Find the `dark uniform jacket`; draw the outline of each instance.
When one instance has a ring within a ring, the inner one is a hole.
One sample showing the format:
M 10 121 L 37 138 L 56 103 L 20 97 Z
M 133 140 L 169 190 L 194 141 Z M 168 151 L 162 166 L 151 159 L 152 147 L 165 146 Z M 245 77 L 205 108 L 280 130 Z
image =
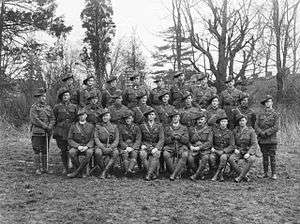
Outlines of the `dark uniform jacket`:
M 234 135 L 236 148 L 240 151 L 241 155 L 246 155 L 244 154 L 249 153 L 251 155 L 258 155 L 259 147 L 256 134 L 253 128 L 251 127 L 246 127 L 242 129 L 242 128 L 238 126 L 238 127 L 235 128 L 233 132 Z
M 225 110 L 224 110 L 220 108 L 219 107 L 215 108 L 211 105 L 210 104 L 207 108 L 207 123 L 209 126 L 213 126 L 217 124 L 216 123 L 217 118 L 223 114 L 225 114 Z
M 141 132 L 142 136 L 142 141 L 141 145 L 143 145 L 147 146 L 148 150 L 151 150 L 151 148 L 156 148 L 161 151 L 164 144 L 164 131 L 163 126 L 159 123 L 157 123 L 155 122 L 152 127 L 150 126 L 148 122 L 147 123 L 143 123 L 140 127 Z
M 178 126 L 174 126 L 174 124 L 172 124 L 168 125 L 165 129 L 165 135 L 164 150 L 176 152 L 180 150 L 185 150 L 189 149 L 187 147 L 189 142 L 189 138 L 188 131 L 187 127 L 179 123 L 179 125 Z
M 99 107 L 101 105 L 102 99 L 102 95 L 100 91 L 95 87 L 88 87 L 88 86 L 81 92 L 80 97 L 80 106 L 82 107 L 86 107 L 84 106 L 88 105 L 88 97 L 92 95 L 97 96 L 98 100 Z
M 84 108 L 86 109 L 87 117 L 87 121 L 93 124 L 96 124 L 98 121 L 99 115 L 99 111 L 101 108 L 102 107 L 98 104 L 89 104 Z
M 115 103 L 111 105 L 108 109 L 110 113 L 111 117 L 111 122 L 117 124 L 118 124 L 123 112 L 129 110 L 127 107 L 121 104 L 117 104 Z
M 173 105 L 167 104 L 160 104 L 162 105 L 158 106 L 155 108 L 156 112 L 156 113 L 158 117 L 159 122 L 165 125 L 168 125 L 171 121 L 170 116 L 169 118 L 169 114 L 173 111 L 174 111 L 175 107 Z
M 257 119 L 255 124 L 255 128 L 258 138 L 258 142 L 261 144 L 277 144 L 277 133 L 279 129 L 279 122 L 278 115 L 274 109 L 264 109 L 258 114 Z
M 208 103 L 212 96 L 216 94 L 217 92 L 216 88 L 215 87 L 211 87 L 207 86 L 207 88 L 204 88 L 200 86 L 193 86 L 190 91 L 192 93 L 194 101 L 195 101 L 197 105 L 198 105 L 202 108 L 206 108 L 208 105 Z
M 120 139 L 119 146 L 121 150 L 125 150 L 127 146 L 128 147 L 131 147 L 136 150 L 139 150 L 141 143 L 141 132 L 139 126 L 135 124 L 127 125 L 129 124 L 120 124 L 119 127 L 119 131 Z
M 78 148 L 78 146 L 87 146 L 91 149 L 94 145 L 94 125 L 90 123 L 86 122 L 83 124 L 78 123 L 80 122 L 76 122 L 71 125 L 68 135 L 68 143 L 70 147 L 74 148 Z
M 184 83 L 176 83 L 171 87 L 170 92 L 170 103 L 177 109 L 178 109 L 182 108 L 184 104 L 181 102 L 183 102 L 182 98 L 183 99 L 184 92 L 188 91 L 189 89 L 189 87 Z
M 101 149 L 104 150 L 107 148 L 116 149 L 119 143 L 119 131 L 116 125 L 109 122 L 105 124 L 103 123 L 96 125 L 95 134 L 94 136 L 96 145 Z
M 223 153 L 230 153 L 234 150 L 234 146 L 235 144 L 234 139 L 233 132 L 227 128 L 226 129 L 222 129 L 218 126 L 217 126 L 213 128 L 213 146 L 216 151 L 217 154 L 220 155 Z
M 111 106 L 112 104 L 113 106 L 113 101 L 112 96 L 116 94 L 117 91 L 119 91 L 119 89 L 115 87 L 109 87 L 103 91 L 102 94 L 102 104 L 103 108 L 107 108 Z
M 247 116 L 247 126 L 254 128 L 254 127 L 256 120 L 256 116 L 254 110 L 251 109 L 251 108 L 243 106 L 240 105 L 232 110 L 233 113 L 235 126 L 237 126 L 239 125 L 237 119 L 238 114 L 242 114 Z
M 181 110 L 181 123 L 186 126 L 189 127 L 193 126 L 194 118 L 194 116 L 198 113 L 202 111 L 200 108 L 196 107 L 189 105 L 191 106 L 184 106 Z
M 141 124 L 145 122 L 145 119 L 144 112 L 150 108 L 151 108 L 151 107 L 145 104 L 142 104 L 138 106 L 133 108 L 132 110 L 134 113 L 134 123 L 139 124 Z
M 146 87 L 143 85 L 134 85 L 134 86 L 126 88 L 123 94 L 123 104 L 129 108 L 130 110 L 138 105 L 138 101 L 136 97 L 140 94 L 146 92 L 148 92 Z
M 189 128 L 189 133 L 190 145 L 194 146 L 195 147 L 200 147 L 199 152 L 203 154 L 207 154 L 209 153 L 213 143 L 213 133 L 212 128 L 206 125 L 202 127 L 198 126 L 194 126 Z M 193 152 L 193 154 L 198 154 L 198 152 Z
M 55 120 L 52 108 L 49 105 L 40 103 L 36 103 L 31 106 L 30 112 L 31 132 L 32 136 L 45 136 L 47 132 L 48 132 L 53 128 L 55 121 Z
M 63 140 L 67 140 L 68 136 L 68 134 L 71 124 L 75 119 L 77 113 L 78 107 L 74 104 L 70 103 L 64 104 L 65 103 L 60 103 L 56 105 L 55 106 L 53 110 L 55 119 L 55 123 L 53 133 L 53 138 L 59 138 Z

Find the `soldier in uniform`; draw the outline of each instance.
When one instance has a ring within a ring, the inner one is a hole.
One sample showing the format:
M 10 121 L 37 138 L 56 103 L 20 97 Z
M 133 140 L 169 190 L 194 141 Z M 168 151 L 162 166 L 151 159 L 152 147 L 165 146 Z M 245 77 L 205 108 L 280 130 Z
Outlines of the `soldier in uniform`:
M 134 173 L 134 168 L 137 162 L 137 158 L 141 143 L 141 132 L 139 126 L 133 123 L 133 112 L 129 110 L 127 110 L 122 113 L 121 119 L 124 121 L 119 125 L 119 132 L 120 138 L 119 147 L 120 155 L 122 159 L 124 165 L 125 171 L 125 173 L 130 175 Z
M 93 154 L 94 150 L 94 125 L 86 121 L 87 114 L 85 109 L 79 109 L 77 113 L 77 121 L 71 125 L 68 135 L 68 143 L 70 147 L 69 154 L 71 160 L 75 167 L 75 171 L 67 175 L 68 177 L 73 178 L 78 176 L 82 174 L 83 176 L 83 171 L 88 164 Z M 84 155 L 85 157 L 80 164 L 79 155 Z
M 70 99 L 71 103 L 75 104 L 76 105 L 80 105 L 80 94 L 79 87 L 75 84 L 73 75 L 69 73 L 62 78 L 63 85 L 62 89 L 68 89 L 70 94 Z M 63 90 L 59 90 L 58 92 L 62 91 Z
M 214 127 L 213 130 L 213 146 L 211 150 L 210 159 L 213 168 L 217 165 L 217 160 L 219 160 L 219 164 L 217 170 L 217 171 L 211 180 L 215 181 L 219 178 L 220 182 L 224 180 L 223 175 L 224 169 L 226 165 L 228 159 L 231 153 L 233 152 L 234 148 L 234 137 L 232 131 L 228 129 L 227 124 L 228 126 L 228 118 L 226 114 L 224 114 L 218 118 L 216 122 L 217 122 L 218 126 Z
M 188 144 L 189 140 L 188 131 L 187 127 L 181 124 L 180 123 L 180 111 L 175 110 L 169 114 L 172 121 L 165 129 L 165 141 L 163 151 L 163 157 L 168 170 L 171 174 L 169 179 L 173 181 L 183 170 L 187 162 L 188 156 Z
M 156 109 L 156 113 L 158 116 L 158 120 L 164 125 L 168 125 L 170 122 L 171 121 L 169 115 L 173 110 L 174 112 L 175 107 L 174 106 L 169 104 L 170 94 L 168 90 L 164 90 L 162 91 L 161 91 L 158 97 L 158 98 L 161 102 L 161 104 L 154 109 Z
M 228 117 L 229 121 L 229 129 L 233 130 L 234 126 L 234 121 L 233 112 L 232 112 L 234 108 L 238 105 L 238 100 L 243 96 L 243 92 L 234 87 L 234 80 L 232 77 L 225 82 L 227 86 L 227 88 L 223 91 L 222 91 L 220 95 L 221 105 L 223 109 L 224 109 Z
M 193 106 L 192 101 L 193 101 L 191 93 L 187 91 L 187 92 L 184 93 L 182 98 L 183 104 L 182 102 L 183 107 L 181 110 L 181 123 L 186 126 L 189 127 L 193 126 L 193 116 L 202 111 L 199 107 L 197 107 Z
M 134 123 L 138 124 L 139 125 L 145 122 L 145 118 L 143 114 L 143 113 L 151 107 L 146 104 L 147 102 L 148 97 L 146 92 L 142 92 L 137 95 L 138 105 L 138 106 L 133 108 L 132 110 L 134 114 Z
M 88 98 L 87 96 L 87 101 L 89 102 L 87 106 L 85 107 L 87 115 L 87 122 L 91 123 L 95 125 L 98 121 L 99 114 L 99 110 L 102 108 L 100 104 L 99 103 L 99 99 L 97 95 L 92 93 Z
M 213 95 L 216 95 L 217 91 L 215 87 L 212 87 L 208 86 L 208 78 L 206 74 L 201 74 L 203 75 L 199 75 L 197 81 L 199 84 L 195 86 L 194 85 L 192 89 L 191 87 L 191 93 L 192 91 L 194 101 L 196 105 L 198 105 L 202 108 L 206 108 L 209 104 L 209 102 Z
M 236 126 L 240 125 L 239 124 L 237 120 L 237 116 L 238 118 L 240 114 L 243 114 L 247 116 L 247 126 L 254 128 L 256 117 L 254 110 L 249 107 L 249 95 L 244 93 L 240 98 L 238 101 L 239 102 L 239 106 L 238 106 L 234 109 L 233 109 L 234 125 Z
M 116 95 L 117 92 L 120 91 L 117 87 L 117 78 L 116 76 L 112 76 L 106 81 L 107 85 L 106 89 L 103 91 L 102 96 L 102 104 L 103 108 L 107 108 L 111 106 L 113 103 L 113 96 Z
M 108 107 L 109 113 L 110 111 L 111 118 L 111 122 L 115 124 L 118 124 L 120 120 L 120 116 L 121 117 L 123 112 L 130 109 L 127 108 L 127 107 L 122 104 L 122 92 L 121 90 L 117 90 L 111 97 L 111 99 L 112 105 Z
M 155 173 L 159 165 L 159 160 L 164 143 L 164 131 L 163 126 L 159 123 L 155 122 L 156 117 L 155 112 L 153 108 L 149 108 L 148 110 L 143 113 L 146 118 L 146 122 L 141 125 L 140 126 L 142 136 L 140 154 L 140 158 L 144 167 L 147 171 L 146 180 L 150 180 L 156 178 Z
M 264 177 L 268 177 L 268 173 L 269 161 L 270 161 L 272 175 L 271 178 L 273 179 L 277 179 L 276 170 L 276 153 L 278 141 L 277 140 L 277 133 L 279 129 L 279 120 L 277 112 L 273 108 L 273 100 L 272 96 L 268 95 L 267 94 L 266 98 L 261 101 L 261 104 L 264 105 L 264 109 L 257 115 L 257 119 L 255 124 L 255 128 L 258 138 L 259 145 L 263 156 L 263 163 Z
M 155 88 L 150 91 L 149 100 L 149 105 L 154 108 L 155 107 L 159 106 L 161 104 L 161 100 L 159 98 L 160 93 L 166 89 L 162 77 L 157 77 L 154 81 L 155 84 L 156 82 L 156 88 Z
M 179 109 L 183 107 L 182 105 L 184 92 L 188 90 L 189 89 L 185 82 L 185 77 L 184 73 L 180 72 L 177 72 L 174 76 L 174 85 L 171 87 L 170 92 L 170 103 L 177 109 Z
M 61 157 L 64 168 L 63 174 L 64 173 L 65 175 L 68 171 L 68 133 L 71 126 L 71 123 L 75 120 L 78 109 L 78 106 L 70 102 L 70 92 L 68 89 L 62 88 L 58 94 L 59 103 L 55 105 L 53 110 L 55 118 L 55 123 L 53 133 L 53 138 L 57 140 L 56 141 L 58 147 L 61 151 Z
M 117 125 L 111 123 L 110 120 L 111 117 L 108 109 L 102 109 L 100 113 L 99 114 L 100 123 L 96 125 L 95 134 L 94 138 L 95 138 L 96 147 L 95 152 L 95 158 L 97 165 L 101 168 L 105 167 L 104 168 L 100 177 L 101 179 L 105 179 L 107 176 L 107 174 L 113 166 L 119 155 L 118 147 L 119 143 L 119 131 L 117 127 Z M 105 166 L 104 162 L 108 157 L 108 162 Z
M 32 105 L 30 111 L 31 133 L 31 140 L 32 146 L 34 153 L 34 161 L 36 170 L 35 173 L 39 175 L 42 173 L 48 173 L 47 166 L 47 147 L 49 147 L 49 143 L 54 123 L 54 116 L 52 108 L 46 103 L 46 93 L 44 89 L 38 89 L 33 96 L 37 98 L 37 102 Z M 42 161 L 42 167 L 40 166 Z
M 203 179 L 203 172 L 206 166 L 209 162 L 213 140 L 213 133 L 212 128 L 207 125 L 207 116 L 205 112 L 201 112 L 197 114 L 194 118 L 196 122 L 195 126 L 189 128 L 190 143 L 189 145 L 190 151 L 188 161 L 189 165 L 194 171 L 196 170 L 195 174 L 190 177 L 190 179 L 194 181 L 195 180 L 199 178 Z M 196 168 L 196 162 L 199 162 L 198 168 Z
M 230 163 L 231 167 L 234 171 L 238 173 L 238 177 L 234 178 L 236 182 L 241 182 L 243 179 L 248 180 L 246 176 L 249 171 L 251 167 L 254 163 L 256 159 L 257 153 L 259 149 L 259 147 L 256 134 L 253 128 L 247 126 L 247 115 L 240 114 L 237 118 L 237 122 L 240 124 L 236 127 L 233 132 L 235 140 L 235 148 L 234 152 L 229 158 L 228 162 Z M 244 160 L 245 164 L 241 171 L 238 165 L 238 160 Z
M 101 105 L 102 99 L 102 95 L 100 91 L 101 90 L 98 90 L 95 84 L 95 80 L 94 76 L 90 75 L 83 80 L 83 85 L 84 83 L 85 87 L 81 93 L 80 96 L 80 105 L 81 107 L 85 107 L 88 103 L 88 97 L 93 94 L 95 96 L 99 99 L 98 100 L 99 105 Z
M 148 95 L 148 92 L 145 86 L 141 84 L 140 83 L 140 77 L 138 73 L 134 73 L 130 78 L 131 84 L 131 86 L 125 89 L 124 93 L 123 94 L 123 104 L 129 108 L 130 110 L 138 105 L 137 95 L 141 93 L 142 92 L 144 93 L 145 91 Z
M 212 127 L 216 125 L 216 121 L 218 117 L 222 114 L 225 114 L 225 112 L 224 110 L 220 108 L 219 102 L 219 98 L 218 95 L 213 95 L 209 101 L 209 106 L 207 108 L 207 124 Z

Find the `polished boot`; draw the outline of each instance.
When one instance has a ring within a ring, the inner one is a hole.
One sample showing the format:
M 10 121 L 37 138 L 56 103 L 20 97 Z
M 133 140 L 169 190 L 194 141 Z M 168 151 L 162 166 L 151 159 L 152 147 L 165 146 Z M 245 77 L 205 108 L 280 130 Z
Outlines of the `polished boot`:
M 182 172 L 186 164 L 187 160 L 187 158 L 180 158 L 180 159 L 176 165 L 175 169 L 171 176 L 170 175 L 170 180 L 173 180 L 171 181 L 175 180 L 175 179 L 178 175 L 179 174 Z

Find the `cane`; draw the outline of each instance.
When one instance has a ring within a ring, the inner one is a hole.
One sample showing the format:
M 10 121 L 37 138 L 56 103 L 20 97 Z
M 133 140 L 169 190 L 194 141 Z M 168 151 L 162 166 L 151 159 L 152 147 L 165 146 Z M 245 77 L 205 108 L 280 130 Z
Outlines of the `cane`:
M 46 133 L 46 151 L 47 149 L 46 157 L 47 155 L 46 160 L 46 168 L 48 172 L 49 168 L 49 146 L 48 133 Z

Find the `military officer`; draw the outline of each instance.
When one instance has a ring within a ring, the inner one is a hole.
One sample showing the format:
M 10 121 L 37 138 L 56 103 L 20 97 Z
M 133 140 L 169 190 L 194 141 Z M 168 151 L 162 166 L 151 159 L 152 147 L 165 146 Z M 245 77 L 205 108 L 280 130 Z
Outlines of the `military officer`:
M 236 127 L 233 132 L 235 140 L 235 148 L 234 153 L 230 156 L 228 161 L 230 164 L 232 169 L 238 173 L 238 177 L 234 178 L 236 182 L 241 182 L 243 179 L 248 180 L 246 176 L 249 171 L 251 167 L 254 163 L 256 159 L 257 153 L 259 149 L 259 147 L 256 134 L 253 128 L 247 126 L 247 115 L 240 114 L 237 118 L 237 121 L 240 125 Z M 245 162 L 244 166 L 241 171 L 238 165 L 237 161 L 241 159 Z
M 254 110 L 249 106 L 249 95 L 245 93 L 240 97 L 239 101 L 238 99 L 239 104 L 234 110 L 233 108 L 234 125 L 237 126 L 239 125 L 237 120 L 237 116 L 238 118 L 240 114 L 243 114 L 247 116 L 247 126 L 254 128 L 256 117 Z
M 130 109 L 127 108 L 127 107 L 122 104 L 122 92 L 121 90 L 117 90 L 111 97 L 111 99 L 112 105 L 108 107 L 108 109 L 110 113 L 111 119 L 110 119 L 112 123 L 117 124 L 119 123 L 121 117 L 123 112 Z
M 66 175 L 71 178 L 73 178 L 82 175 L 87 175 L 83 173 L 83 171 L 89 162 L 93 154 L 94 150 L 94 125 L 86 121 L 87 114 L 85 109 L 79 109 L 77 113 L 77 117 L 78 121 L 77 121 L 71 125 L 68 135 L 68 143 L 70 147 L 69 154 L 70 158 L 75 167 L 75 171 Z M 80 164 L 79 155 L 85 155 L 85 157 Z
M 212 127 L 216 125 L 216 121 L 219 115 L 220 116 L 221 114 L 225 114 L 225 111 L 221 108 L 220 107 L 219 99 L 218 95 L 213 95 L 208 102 L 209 102 L 209 106 L 207 108 L 207 124 Z
M 277 112 L 273 108 L 273 100 L 272 96 L 268 95 L 260 102 L 264 106 L 263 110 L 258 113 L 257 118 L 255 125 L 255 129 L 258 137 L 259 146 L 260 146 L 263 157 L 263 163 L 264 177 L 268 177 L 269 160 L 270 162 L 272 175 L 271 177 L 273 180 L 277 179 L 276 170 L 276 153 L 278 141 L 277 138 L 277 133 L 279 129 L 279 120 Z
M 139 124 L 139 125 L 145 122 L 145 118 L 143 114 L 144 112 L 150 108 L 151 107 L 146 104 L 147 102 L 148 97 L 146 92 L 142 92 L 137 95 L 138 105 L 138 106 L 133 108 L 132 110 L 134 113 L 134 123 Z
M 62 78 L 63 85 L 62 89 L 68 89 L 70 94 L 70 99 L 71 103 L 75 104 L 76 105 L 80 105 L 80 95 L 79 86 L 76 85 L 74 81 L 74 76 L 72 74 L 68 73 Z M 59 90 L 58 92 L 62 91 L 63 90 Z
M 122 158 L 125 170 L 125 173 L 130 175 L 134 173 L 134 168 L 137 162 L 137 158 L 141 143 L 141 132 L 139 126 L 133 123 L 133 112 L 129 110 L 127 110 L 122 113 L 121 118 L 123 121 L 119 126 L 119 133 L 120 137 L 119 148 L 121 158 Z
M 166 89 L 162 77 L 156 77 L 154 81 L 155 84 L 157 85 L 156 88 L 155 88 L 150 91 L 149 100 L 149 105 L 154 108 L 155 107 L 159 106 L 161 104 L 161 100 L 159 98 L 160 93 L 164 90 Z
M 89 75 L 83 80 L 83 85 L 84 83 L 85 87 L 81 93 L 80 96 L 80 105 L 81 107 L 85 107 L 88 103 L 88 97 L 93 94 L 95 96 L 98 98 L 98 104 L 101 105 L 102 99 L 102 95 L 100 91 L 96 86 L 95 83 L 95 77 L 91 75 Z
M 188 131 L 187 127 L 181 124 L 180 123 L 180 112 L 174 109 L 169 115 L 171 119 L 171 123 L 165 128 L 165 139 L 163 151 L 163 157 L 168 170 L 171 174 L 169 179 L 173 181 L 183 170 L 187 162 L 188 156 L 188 144 L 189 140 Z
M 105 89 L 102 94 L 102 104 L 103 108 L 107 108 L 111 106 L 113 103 L 113 96 L 117 94 L 116 93 L 120 91 L 117 87 L 117 78 L 116 76 L 112 76 L 108 78 L 106 82 L 107 84 L 107 85 Z
M 99 99 L 97 94 L 91 93 L 90 96 L 87 97 L 88 105 L 85 107 L 87 115 L 87 122 L 91 123 L 95 125 L 98 121 L 99 111 L 102 107 L 101 106 L 99 103 Z
M 232 110 L 238 105 L 238 100 L 242 97 L 243 93 L 243 92 L 234 87 L 234 80 L 233 78 L 229 78 L 225 83 L 226 83 L 227 87 L 224 91 L 222 91 L 220 95 L 221 105 L 222 107 L 225 111 L 228 117 L 229 121 L 229 129 L 231 129 L 231 131 L 234 127 L 234 119 Z
M 108 109 L 102 109 L 99 114 L 100 123 L 96 125 L 95 134 L 94 138 L 95 138 L 96 147 L 95 152 L 95 159 L 97 164 L 100 168 L 104 168 L 100 177 L 101 179 L 105 179 L 106 178 L 108 173 L 113 166 L 119 155 L 118 147 L 119 143 L 119 131 L 117 127 L 117 125 L 111 123 L 110 120 L 111 118 L 110 113 Z M 108 162 L 105 166 L 104 162 L 106 157 L 108 157 Z
M 189 127 L 191 127 L 193 124 L 193 116 L 198 113 L 202 111 L 199 107 L 197 107 L 193 106 L 192 101 L 193 101 L 191 93 L 187 91 L 187 92 L 184 93 L 182 98 L 183 102 L 182 104 L 183 106 L 181 110 L 181 123 L 186 126 Z
M 196 122 L 194 126 L 189 128 L 190 143 L 189 144 L 190 151 L 188 160 L 189 166 L 190 167 L 195 171 L 196 170 L 195 174 L 190 177 L 191 180 L 195 180 L 199 178 L 203 179 L 203 172 L 206 166 L 209 162 L 213 140 L 213 134 L 212 127 L 208 126 L 207 123 L 207 114 L 204 112 L 200 112 L 194 116 L 194 118 Z M 195 162 L 199 162 L 198 168 L 196 168 L 196 166 Z
M 159 123 L 155 122 L 156 115 L 153 108 L 149 108 L 143 113 L 146 118 L 146 122 L 141 125 L 140 126 L 142 137 L 141 143 L 140 156 L 142 163 L 144 167 L 147 171 L 146 180 L 156 179 L 155 173 L 159 165 L 159 160 L 164 143 L 164 131 L 163 126 Z
M 39 89 L 34 93 L 34 97 L 38 100 L 31 106 L 30 112 L 31 134 L 31 140 L 32 146 L 34 153 L 34 162 L 36 170 L 35 173 L 39 175 L 42 173 L 48 173 L 47 160 L 47 146 L 48 142 L 49 144 L 51 134 L 55 120 L 54 121 L 54 116 L 52 108 L 46 103 L 46 91 L 43 89 Z M 42 161 L 42 167 L 40 166 Z
M 53 133 L 53 138 L 57 140 L 56 141 L 58 147 L 61 151 L 61 157 L 64 168 L 63 174 L 64 173 L 65 175 L 68 171 L 68 133 L 71 126 L 71 123 L 75 120 L 78 109 L 78 106 L 70 102 L 70 92 L 67 88 L 63 88 L 59 91 L 58 96 L 60 103 L 59 103 L 55 105 L 53 111 L 54 111 L 55 123 Z
M 235 143 L 234 142 L 234 137 L 232 131 L 228 129 L 228 118 L 226 114 L 224 114 L 219 117 L 218 118 L 216 122 L 218 126 L 217 126 L 213 128 L 213 146 L 211 150 L 210 159 L 212 166 L 212 167 L 216 167 L 217 159 L 219 159 L 219 164 L 217 170 L 217 171 L 211 180 L 215 181 L 219 178 L 220 181 L 224 181 L 223 174 L 227 161 L 232 152 L 233 152 Z
M 185 76 L 183 72 L 177 72 L 174 76 L 174 85 L 171 87 L 170 92 L 170 103 L 177 109 L 179 109 L 183 107 L 182 105 L 184 92 L 188 90 L 190 88 L 186 85 L 185 80 Z
M 161 91 L 158 97 L 158 98 L 161 102 L 161 104 L 155 108 L 157 116 L 158 116 L 158 120 L 164 125 L 167 125 L 171 122 L 169 114 L 173 111 L 174 111 L 175 107 L 174 106 L 169 104 L 170 94 L 168 90 L 164 90 L 162 91 Z

